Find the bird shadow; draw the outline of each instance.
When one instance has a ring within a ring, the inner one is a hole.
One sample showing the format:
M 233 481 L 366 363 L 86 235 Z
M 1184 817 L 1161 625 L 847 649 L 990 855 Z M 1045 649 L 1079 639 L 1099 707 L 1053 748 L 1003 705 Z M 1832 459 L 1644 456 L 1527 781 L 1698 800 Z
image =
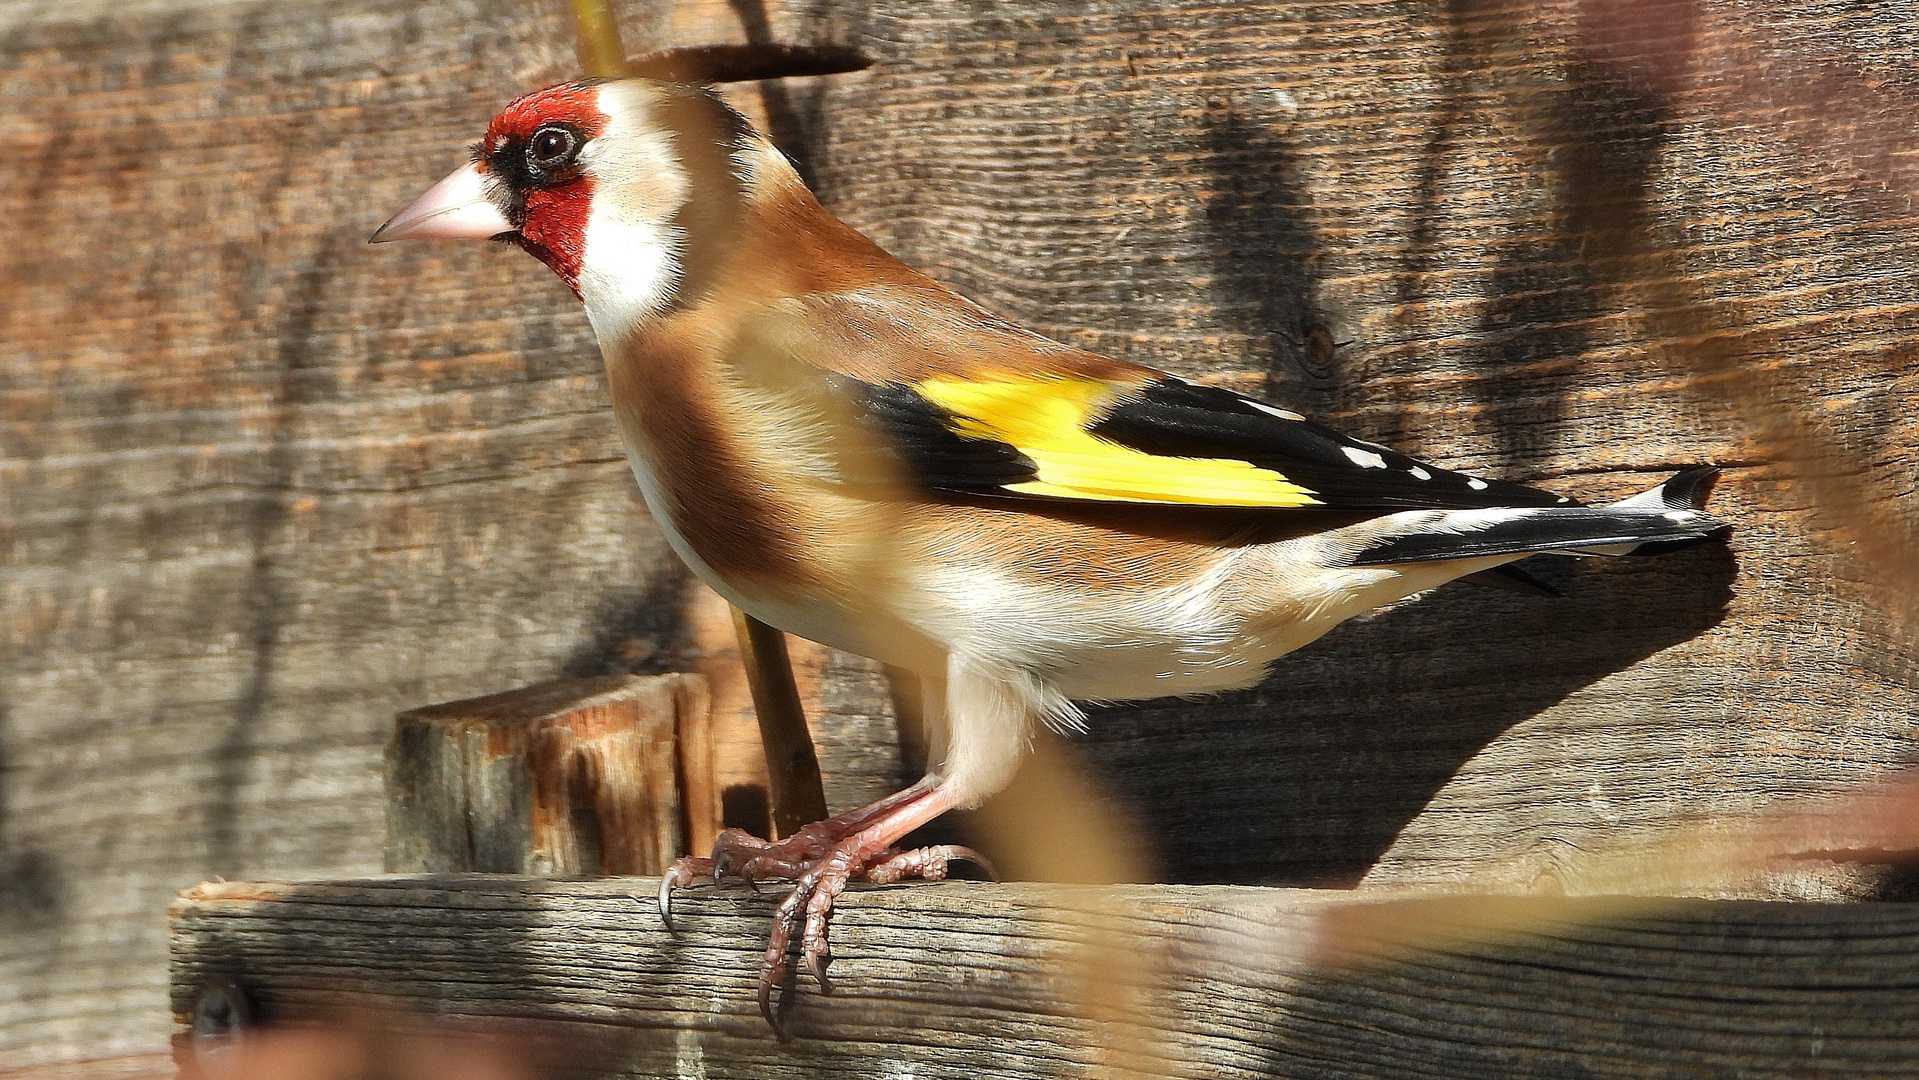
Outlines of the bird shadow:
M 1535 558 L 1526 566 L 1568 595 L 1559 601 L 1461 586 L 1341 626 L 1319 642 L 1281 659 L 1257 688 L 1204 702 L 1166 701 L 1097 707 L 1078 748 L 1157 853 L 1160 880 L 1344 887 L 1357 883 L 1449 781 L 1502 734 L 1593 684 L 1709 629 L 1723 620 L 1736 563 L 1726 546 L 1713 543 L 1657 559 L 1581 561 Z M 1554 141 L 1569 148 L 1550 231 L 1495 253 L 1486 305 L 1472 329 L 1480 346 L 1462 355 L 1427 355 L 1470 374 L 1460 387 L 1495 417 L 1491 461 L 1504 470 L 1535 468 L 1559 450 L 1590 342 L 1587 327 L 1605 298 L 1578 246 L 1611 215 L 1634 210 L 1665 130 L 1658 103 L 1636 96 L 1627 115 L 1610 118 L 1596 150 L 1573 133 L 1595 129 L 1594 100 L 1622 100 L 1604 73 L 1583 67 L 1549 119 Z M 1208 117 L 1207 142 L 1194 167 L 1212 169 L 1205 219 L 1215 252 L 1215 296 L 1231 323 L 1269 336 L 1249 357 L 1266 363 L 1266 391 L 1297 409 L 1345 413 L 1360 434 L 1405 445 L 1392 404 L 1368 396 L 1363 342 L 1350 352 L 1323 348 L 1342 323 L 1320 291 L 1318 219 L 1290 131 L 1264 114 L 1225 99 Z M 1418 184 L 1413 234 L 1396 270 L 1416 293 L 1399 299 L 1417 308 L 1426 276 L 1449 259 L 1441 182 L 1460 123 L 1459 94 L 1513 27 L 1475 28 L 1468 0 L 1455 0 L 1447 12 L 1451 33 L 1439 72 L 1444 89 Z M 1548 371 L 1517 375 L 1546 358 L 1565 358 Z
M 1341 627 L 1320 641 L 1278 661 L 1259 687 L 1202 702 L 1171 700 L 1094 708 L 1078 749 L 1114 799 L 1132 812 L 1166 882 L 1348 887 L 1357 883 L 1446 783 L 1503 733 L 1604 678 L 1706 631 L 1723 620 L 1736 560 L 1723 544 L 1707 544 L 1655 559 L 1605 561 L 1595 566 L 1546 565 L 1528 569 L 1568 595 L 1555 600 L 1460 585 Z

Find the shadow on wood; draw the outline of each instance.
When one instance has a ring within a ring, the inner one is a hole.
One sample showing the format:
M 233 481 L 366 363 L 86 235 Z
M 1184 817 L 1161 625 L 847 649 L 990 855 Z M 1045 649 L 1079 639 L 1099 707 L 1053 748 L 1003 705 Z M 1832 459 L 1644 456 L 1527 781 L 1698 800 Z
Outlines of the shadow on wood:
M 1081 748 L 1144 825 L 1169 880 L 1334 886 L 1355 884 L 1463 766 L 1505 731 L 1634 663 L 1708 630 L 1722 619 L 1736 568 L 1725 547 L 1708 546 L 1650 561 L 1546 566 L 1538 572 L 1568 595 L 1558 601 L 1456 585 L 1420 602 L 1341 627 L 1325 643 L 1282 658 L 1259 688 L 1198 707 L 1177 701 L 1097 709 Z M 1595 752 L 1592 767 L 1617 783 L 1630 755 Z M 1430 712 L 1408 711 L 1408 700 L 1439 706 Z
M 185 1029 L 201 987 L 228 978 L 244 989 L 263 1025 L 481 1032 L 553 1055 L 539 1063 L 577 1076 L 838 1077 L 1119 1076 L 1651 1077 L 1714 1074 L 1767 1077 L 1906 1075 L 1919 1055 L 1919 985 L 1911 958 L 1919 939 L 1919 906 L 1472 897 L 1358 900 L 1349 894 L 1228 887 L 943 886 L 852 891 L 842 898 L 835 936 L 837 996 L 823 999 L 807 980 L 789 1017 L 794 1041 L 780 1045 L 757 1015 L 752 993 L 771 898 L 735 889 L 692 891 L 676 907 L 677 936 L 660 928 L 648 879 L 565 882 L 450 876 L 299 885 L 209 884 L 190 890 L 172 907 L 173 1000 L 184 1064 L 192 1065 Z
M 1059 338 L 1305 406 L 1334 425 L 1450 465 L 1617 496 L 1652 463 L 1721 462 L 1740 572 L 1727 620 L 1698 636 L 1615 603 L 1667 586 L 1665 563 L 1558 572 L 1570 609 L 1455 589 L 1314 646 L 1257 691 L 1219 704 L 1103 712 L 1089 751 L 1161 828 L 1165 864 L 1186 879 L 1349 880 L 1378 852 L 1366 883 L 1463 879 L 1592 841 L 1655 837 L 1676 820 L 1723 821 L 1794 793 L 1843 791 L 1913 760 L 1916 653 L 1879 612 L 1912 559 L 1868 557 L 1913 534 L 1919 434 L 1912 3 L 1469 0 L 1225 5 L 887 0 L 840 5 L 621 1 L 637 48 L 734 39 L 847 42 L 883 61 L 861 74 L 729 90 L 798 156 L 836 214 L 994 310 Z M 152 912 L 194 875 L 346 877 L 381 865 L 378 722 L 402 708 L 545 679 L 653 664 L 688 640 L 669 619 L 620 621 L 657 592 L 674 612 L 683 570 L 638 501 L 606 408 L 601 359 L 576 301 L 534 262 L 485 246 L 368 252 L 365 232 L 452 163 L 506 96 L 579 71 L 563 3 L 72 1 L 0 5 L 0 94 L 18 175 L 0 189 L 0 219 L 61 225 L 14 230 L 0 255 L 1 712 L 0 845 L 0 1059 L 21 1062 L 158 1045 L 164 939 Z M 833 805 L 862 802 L 898 779 L 878 681 L 842 657 L 824 668 L 830 730 L 816 732 Z M 1715 308 L 1704 340 L 1626 242 L 1649 223 L 1661 272 Z M 1831 441 L 1856 475 L 1782 452 L 1781 428 Z M 1473 689 L 1511 684 L 1548 709 L 1515 721 Z M 1568 656 L 1602 676 L 1555 690 L 1536 668 Z M 760 780 L 736 779 L 739 821 L 767 819 Z M 1613 166 L 1644 198 L 1630 216 L 1595 174 Z M 1833 532 L 1818 512 L 1838 502 L 1878 527 Z M 1636 635 L 1679 642 L 1617 671 Z M 1709 371 L 1685 363 L 1701 341 L 1733 346 Z M 1795 895 L 1833 895 L 1810 870 Z

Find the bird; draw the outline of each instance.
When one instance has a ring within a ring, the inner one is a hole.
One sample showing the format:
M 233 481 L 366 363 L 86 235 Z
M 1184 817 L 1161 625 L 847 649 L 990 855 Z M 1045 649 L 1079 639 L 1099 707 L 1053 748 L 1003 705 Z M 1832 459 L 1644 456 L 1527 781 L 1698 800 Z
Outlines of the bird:
M 1535 554 L 1649 555 L 1722 537 L 1731 526 L 1704 509 L 1717 469 L 1695 465 L 1624 501 L 1592 506 L 1533 486 L 1454 471 L 1342 433 L 1278 404 L 1059 343 L 1008 321 L 908 266 L 828 212 L 775 145 L 707 85 L 627 78 L 566 82 L 517 97 L 491 120 L 468 160 L 381 226 L 370 242 L 434 238 L 495 239 L 523 249 L 551 269 L 582 304 L 604 356 L 613 415 L 648 510 L 691 571 L 740 609 L 782 630 L 912 672 L 921 683 L 935 761 L 922 780 L 887 798 L 770 841 L 729 828 L 708 855 L 681 858 L 661 881 L 658 910 L 670 929 L 672 891 L 709 877 L 788 881 L 761 964 L 758 1005 L 775 1032 L 795 981 L 793 935 L 806 968 L 827 994 L 831 908 L 851 881 L 936 880 L 977 852 L 951 845 L 902 851 L 901 839 L 946 811 L 974 807 L 1006 785 L 1041 726 L 1075 730 L 1087 721 L 1081 704 L 1209 694 L 1257 684 L 1274 659 L 1307 645 L 1346 619 L 1462 579 L 1484 580 Z

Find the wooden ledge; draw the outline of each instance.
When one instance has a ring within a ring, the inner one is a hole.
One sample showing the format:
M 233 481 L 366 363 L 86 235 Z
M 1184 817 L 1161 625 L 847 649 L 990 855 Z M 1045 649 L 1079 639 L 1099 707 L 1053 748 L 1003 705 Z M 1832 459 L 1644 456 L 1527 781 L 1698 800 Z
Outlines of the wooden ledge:
M 204 987 L 237 986 L 261 1029 L 315 1026 L 476 1032 L 509 1039 L 517 1054 L 564 1055 L 567 1075 L 744 1077 L 1213 1076 L 1373 1075 L 1434 1077 L 1911 1075 L 1919 1060 L 1919 904 L 1808 905 L 1741 901 L 1402 897 L 1244 887 L 993 885 L 963 882 L 849 892 L 834 927 L 836 996 L 826 999 L 803 977 L 782 1045 L 757 1016 L 753 986 L 773 895 L 756 897 L 739 886 L 692 891 L 676 909 L 678 934 L 663 930 L 652 898 L 657 878 L 550 880 L 492 876 L 434 876 L 300 884 L 204 883 L 172 905 L 172 999 L 186 1075 L 195 1075 L 190 1027 Z

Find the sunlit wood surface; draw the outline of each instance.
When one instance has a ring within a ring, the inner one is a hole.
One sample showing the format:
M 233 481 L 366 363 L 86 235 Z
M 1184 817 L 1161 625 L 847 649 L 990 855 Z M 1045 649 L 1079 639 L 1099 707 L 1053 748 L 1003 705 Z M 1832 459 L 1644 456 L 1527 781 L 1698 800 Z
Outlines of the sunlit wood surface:
M 1714 504 L 1737 528 L 1731 547 L 1626 563 L 1541 566 L 1561 602 L 1460 587 L 1336 632 L 1232 700 L 1095 709 L 1082 767 L 1166 880 L 1591 892 L 1635 888 L 1633 852 L 1690 835 L 1720 835 L 1781 801 L 1838 796 L 1912 762 L 1917 706 L 1911 638 L 1919 403 L 1913 229 L 1916 17 L 1907 3 L 1303 1 L 1285 4 L 914 0 L 775 4 L 617 4 L 629 48 L 759 38 L 853 43 L 879 62 L 865 73 L 728 92 L 787 145 L 832 208 L 901 256 L 1005 314 L 1060 338 L 1244 389 L 1435 460 L 1606 499 L 1699 460 L 1728 467 Z M 11 1065 L 154 1052 L 166 1037 L 164 904 L 197 879 L 362 876 L 381 866 L 380 748 L 397 711 L 573 674 L 696 668 L 712 679 L 734 813 L 766 813 L 725 609 L 678 570 L 625 474 L 586 321 L 552 276 L 523 255 L 480 244 L 362 245 L 373 226 L 452 166 L 501 101 L 577 70 L 569 5 L 561 0 L 0 1 L 0 144 L 8 148 L 0 253 L 0 1058 Z M 899 783 L 904 771 L 884 688 L 870 664 L 812 649 L 799 655 L 830 805 L 848 807 Z M 1913 875 L 1902 851 L 1809 848 L 1790 861 L 1659 863 L 1658 888 L 1721 896 L 1835 899 L 1903 895 Z M 1008 853 L 1022 875 L 1052 874 L 1080 844 L 1064 827 L 1026 830 L 1067 854 Z
M 1910 1076 L 1919 1052 L 1919 996 L 1910 957 L 1919 940 L 1919 904 L 1803 905 L 1752 902 L 1507 899 L 1354 899 L 1350 893 L 1232 887 L 940 886 L 852 892 L 842 899 L 829 999 L 803 979 L 781 1044 L 760 1018 L 752 994 L 770 901 L 738 887 L 683 898 L 672 936 L 660 928 L 648 879 L 550 882 L 475 877 L 306 885 L 234 884 L 196 888 L 174 906 L 174 1008 L 184 1023 L 202 986 L 219 979 L 247 988 L 258 1037 L 289 1026 L 494 1038 L 502 1052 L 499 1077 L 550 1075 L 627 1077 L 1195 1077 L 1694 1077 Z M 225 1080 L 217 1064 L 188 1078 Z M 183 1063 L 195 1064 L 191 1040 L 182 1039 Z

